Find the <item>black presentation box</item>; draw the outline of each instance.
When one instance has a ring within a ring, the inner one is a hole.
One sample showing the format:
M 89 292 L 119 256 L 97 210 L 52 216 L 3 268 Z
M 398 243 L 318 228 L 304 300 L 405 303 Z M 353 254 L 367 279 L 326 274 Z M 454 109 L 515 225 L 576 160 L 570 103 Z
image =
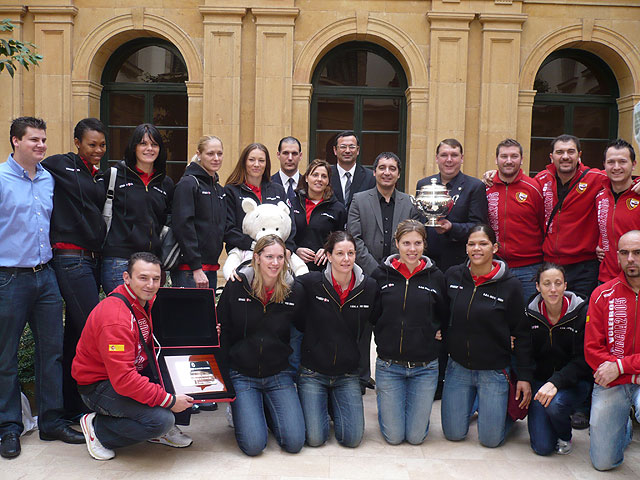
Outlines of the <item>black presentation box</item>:
M 215 292 L 211 289 L 179 288 L 160 288 L 152 309 L 152 316 L 155 336 L 160 345 L 156 350 L 162 380 L 165 390 L 171 393 L 184 393 L 194 398 L 195 403 L 212 402 L 231 402 L 236 396 L 225 364 L 221 363 L 219 338 L 215 308 Z

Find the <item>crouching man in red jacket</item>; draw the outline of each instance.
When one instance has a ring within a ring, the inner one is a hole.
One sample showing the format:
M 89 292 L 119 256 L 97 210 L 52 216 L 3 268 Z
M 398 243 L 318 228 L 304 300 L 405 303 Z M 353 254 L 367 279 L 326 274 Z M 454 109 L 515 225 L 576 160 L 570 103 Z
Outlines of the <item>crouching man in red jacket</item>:
M 622 271 L 618 276 L 595 289 L 591 296 L 585 330 L 585 359 L 593 370 L 595 383 L 593 391 L 590 424 L 590 455 L 593 466 L 598 470 L 608 470 L 622 464 L 624 451 L 632 439 L 632 424 L 628 414 L 634 406 L 636 419 L 640 420 L 640 306 L 638 299 L 640 288 L 640 231 L 632 230 L 621 236 L 618 243 L 618 259 Z
M 124 285 L 117 287 L 111 295 L 97 305 L 89 316 L 78 344 L 72 367 L 72 375 L 76 379 L 83 402 L 95 412 L 83 416 L 80 422 L 90 455 L 97 460 L 109 460 L 115 456 L 114 449 L 146 441 L 177 447 L 188 447 L 193 441 L 175 426 L 173 412 L 178 413 L 192 406 L 192 398 L 185 395 L 173 395 L 165 391 L 159 382 L 157 361 L 153 353 L 153 329 L 150 311 L 161 281 L 161 268 L 159 259 L 151 253 L 140 252 L 132 255 L 129 261 L 127 271 L 123 273 Z

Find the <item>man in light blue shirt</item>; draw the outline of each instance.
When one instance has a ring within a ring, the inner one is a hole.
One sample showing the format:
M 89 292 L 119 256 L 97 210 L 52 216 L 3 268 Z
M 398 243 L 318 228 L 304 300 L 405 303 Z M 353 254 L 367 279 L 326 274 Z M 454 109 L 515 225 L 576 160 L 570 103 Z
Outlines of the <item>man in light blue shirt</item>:
M 54 178 L 39 164 L 46 152 L 46 125 L 43 120 L 31 117 L 20 117 L 11 122 L 10 137 L 13 152 L 0 167 L 0 432 L 0 455 L 7 459 L 20 455 L 19 435 L 23 430 L 17 355 L 21 335 L 28 321 L 36 343 L 36 387 L 39 434 L 42 440 L 61 440 L 68 443 L 84 443 L 84 435 L 71 428 L 63 418 L 62 379 L 62 367 L 61 363 L 63 334 L 62 317 L 62 301 L 54 272 L 48 263 L 52 256 L 49 238 L 50 221 L 53 205 Z

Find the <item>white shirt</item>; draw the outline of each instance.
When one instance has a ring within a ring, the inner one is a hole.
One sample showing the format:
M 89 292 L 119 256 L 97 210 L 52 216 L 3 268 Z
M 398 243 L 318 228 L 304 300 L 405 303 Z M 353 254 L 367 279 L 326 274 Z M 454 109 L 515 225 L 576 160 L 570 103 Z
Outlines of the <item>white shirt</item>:
M 345 186 L 347 181 L 347 177 L 345 174 L 348 172 L 352 175 L 350 176 L 352 184 L 354 180 L 354 174 L 356 169 L 357 163 L 354 163 L 353 167 L 349 170 L 345 170 L 338 164 L 335 165 L 337 166 L 343 194 L 343 199 L 345 196 Z
M 300 172 L 298 171 L 292 176 L 290 177 L 283 172 L 284 171 L 280 170 L 278 172 L 283 186 L 285 190 L 285 192 L 288 188 L 289 184 L 289 179 L 291 178 L 294 180 L 293 185 L 293 189 L 295 190 L 297 188 L 300 176 Z

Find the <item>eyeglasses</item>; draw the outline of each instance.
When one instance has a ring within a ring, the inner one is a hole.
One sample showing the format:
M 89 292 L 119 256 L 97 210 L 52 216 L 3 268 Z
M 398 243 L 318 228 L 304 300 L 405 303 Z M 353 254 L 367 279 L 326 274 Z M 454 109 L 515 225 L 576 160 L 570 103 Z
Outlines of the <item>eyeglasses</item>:
M 342 144 L 338 146 L 339 150 L 344 151 L 348 150 L 353 151 L 354 151 L 359 147 L 356 145 L 348 145 Z

